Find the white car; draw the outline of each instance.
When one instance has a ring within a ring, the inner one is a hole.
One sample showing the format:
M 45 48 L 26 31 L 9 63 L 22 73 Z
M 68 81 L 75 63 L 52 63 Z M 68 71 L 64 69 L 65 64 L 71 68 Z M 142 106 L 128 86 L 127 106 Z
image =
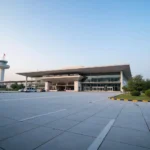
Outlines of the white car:
M 21 92 L 24 92 L 24 89 L 20 89 L 17 91 Z
M 24 92 L 36 92 L 38 91 L 34 88 L 26 88 L 25 87 Z

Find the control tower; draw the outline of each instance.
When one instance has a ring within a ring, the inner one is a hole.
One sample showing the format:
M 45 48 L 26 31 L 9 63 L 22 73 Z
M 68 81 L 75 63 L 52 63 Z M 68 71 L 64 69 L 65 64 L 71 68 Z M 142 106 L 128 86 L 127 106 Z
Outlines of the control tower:
M 8 61 L 4 60 L 0 60 L 0 81 L 4 81 L 4 79 L 5 69 L 9 69 L 10 67 L 11 66 L 7 65 Z

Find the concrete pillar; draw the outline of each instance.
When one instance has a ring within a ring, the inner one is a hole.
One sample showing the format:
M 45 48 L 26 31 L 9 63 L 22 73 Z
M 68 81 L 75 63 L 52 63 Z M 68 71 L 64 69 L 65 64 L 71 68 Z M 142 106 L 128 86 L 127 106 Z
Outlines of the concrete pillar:
M 4 69 L 0 69 L 0 81 L 4 81 L 4 76 L 5 70 Z
M 28 77 L 26 75 L 25 87 L 26 89 L 27 87 L 27 83 Z
M 66 83 L 65 88 L 65 90 L 68 90 L 68 83 Z
M 78 81 L 74 81 L 74 91 L 79 92 L 77 91 L 81 91 L 81 83 Z
M 123 92 L 122 86 L 123 87 L 124 86 L 123 83 L 123 71 L 121 71 L 120 74 L 120 91 Z
M 45 82 L 45 91 L 49 91 L 49 89 L 50 83 L 49 82 Z

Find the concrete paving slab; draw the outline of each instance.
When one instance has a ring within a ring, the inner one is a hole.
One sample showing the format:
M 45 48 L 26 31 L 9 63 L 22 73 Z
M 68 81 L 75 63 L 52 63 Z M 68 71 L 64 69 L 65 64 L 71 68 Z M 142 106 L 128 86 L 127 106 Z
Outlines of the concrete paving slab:
M 132 129 L 138 130 L 141 131 L 149 132 L 149 130 L 144 120 L 143 121 L 133 120 L 122 118 L 118 119 L 117 119 L 114 125 L 114 126 L 119 127 L 127 128 Z
M 113 127 L 107 136 L 106 139 L 107 141 L 107 139 L 112 141 L 121 142 L 132 145 L 136 146 L 140 146 L 146 148 L 150 148 L 150 133 L 146 132 L 143 132 L 135 130 L 123 128 Z
M 113 125 L 115 121 L 115 119 L 113 119 L 110 121 L 109 122 L 100 133 L 94 141 L 90 146 L 88 149 L 89 150 L 97 150 L 105 139 L 106 136 L 109 132 Z
M 122 112 L 133 113 L 141 113 L 141 111 L 138 106 L 139 106 L 140 102 L 138 103 L 131 103 L 133 102 L 129 103 L 131 102 L 127 103 L 125 107 L 122 111 Z
M 113 111 L 104 111 L 96 114 L 95 116 L 98 117 L 112 119 L 114 119 L 118 116 L 119 112 L 117 111 L 118 112 L 111 110 Z
M 55 129 L 66 130 L 78 124 L 80 122 L 77 121 L 64 119 L 60 119 L 62 120 L 58 120 L 44 125 L 47 127 L 50 127 Z
M 115 126 L 127 128 L 134 129 L 138 130 L 143 131 L 149 132 L 149 130 L 146 123 L 141 111 L 139 105 L 135 103 L 131 103 L 130 105 L 128 104 L 124 107 L 116 120 L 115 124 L 113 125 Z
M 95 137 L 97 137 L 102 130 L 104 129 L 105 125 L 106 124 L 98 124 L 88 123 L 88 124 L 83 122 L 74 127 L 67 131 L 71 132 L 85 135 Z
M 9 125 L 2 127 L 0 127 L 0 141 L 3 140 L 4 140 L 10 137 L 14 136 L 18 134 L 20 134 L 24 132 L 32 129 L 38 127 L 38 125 L 33 124 L 24 122 L 20 122 L 18 123 Z
M 127 112 L 121 111 L 121 112 L 118 117 L 121 118 L 127 118 L 135 120 L 139 119 L 137 120 L 142 119 L 143 121 L 143 116 L 141 112 L 135 113 L 137 112 Z M 123 110 L 124 110 L 124 109 L 123 108 Z
M 149 130 L 146 124 L 144 119 L 143 118 L 137 119 L 133 119 L 129 117 L 129 118 L 124 117 L 121 117 L 117 118 L 117 119 L 114 125 L 115 126 L 127 128 L 134 129 L 142 131 L 149 132 Z
M 111 119 L 98 117 L 93 116 L 84 121 L 84 123 L 91 124 L 89 123 L 96 124 L 100 124 L 107 125 Z
M 144 115 L 144 118 L 149 128 L 149 132 L 150 130 L 150 116 Z
M 81 112 L 79 113 L 78 113 L 68 116 L 66 119 L 78 121 L 82 121 L 92 116 L 92 114 L 87 112 Z
M 34 116 L 35 114 L 26 113 L 19 111 L 15 110 L 17 111 L 9 113 L 6 112 L 5 116 L 19 121 L 20 120 L 23 118 L 26 118 Z
M 51 114 L 51 116 L 53 116 L 59 119 L 62 118 L 66 117 L 72 114 L 69 113 L 71 112 L 66 109 L 66 111 L 63 111 L 60 113 Z
M 33 150 L 33 149 L 50 140 L 56 136 L 58 136 L 61 132 L 61 131 L 43 127 L 38 127 L 40 128 L 37 128 L 19 135 L 11 138 L 4 141 L 0 142 L 0 147 L 1 147 L 7 150 Z
M 105 140 L 98 150 L 149 150 L 149 149 L 136 146 L 126 144 L 117 142 L 113 142 L 111 141 Z
M 58 119 L 59 118 L 49 115 L 48 116 L 44 116 L 40 117 L 27 120 L 23 121 L 26 122 L 31 123 L 39 125 L 44 125 L 50 122 L 52 122 Z
M 137 103 L 118 101 L 113 101 L 108 99 L 108 97 L 118 94 L 119 93 L 107 92 L 80 92 L 78 93 L 74 92 L 70 93 L 64 92 L 48 92 L 43 93 L 16 93 L 0 94 L 0 118 L 5 118 L 12 120 L 19 120 L 30 117 L 43 114 L 54 111 L 64 109 L 68 110 L 57 114 L 52 114 L 49 116 L 41 116 L 30 120 L 30 124 L 27 120 L 19 123 L 7 124 L 7 121 L 1 122 L 5 125 L 0 127 L 0 135 L 1 139 L 5 139 L 0 142 L 0 147 L 4 146 L 5 150 L 14 148 L 22 149 L 21 145 L 30 145 L 24 148 L 29 149 L 35 147 L 49 150 L 49 146 L 53 150 L 54 148 L 67 150 L 86 149 L 93 143 L 93 137 L 97 137 L 107 123 L 108 120 L 115 118 L 116 120 L 116 125 L 122 126 L 120 127 L 113 127 L 106 137 L 107 141 L 108 135 L 112 140 L 110 141 L 122 143 L 126 145 L 149 148 L 149 131 L 145 130 L 145 125 L 144 121 L 146 120 L 147 125 L 149 125 L 150 107 L 150 103 Z M 113 146 L 117 149 L 122 149 L 127 146 L 122 145 L 120 146 Z M 53 127 L 60 129 L 53 131 L 53 134 L 49 133 Z M 116 132 L 111 132 L 116 128 L 123 129 Z M 33 129 L 34 125 L 38 128 L 47 128 L 38 130 Z M 63 134 L 51 136 L 56 133 L 54 132 L 57 131 Z M 45 124 L 53 124 L 52 126 L 46 127 Z M 13 137 L 6 139 L 8 136 L 13 136 Z M 72 130 L 78 133 L 72 133 L 74 132 L 68 130 Z M 65 133 L 60 130 L 66 130 Z M 34 143 L 32 144 L 27 144 L 26 141 L 29 143 Z M 23 123 L 21 125 L 15 125 Z M 85 137 L 84 134 L 88 134 Z M 43 144 L 42 146 L 38 143 Z M 73 124 L 77 122 L 78 124 Z M 26 131 L 29 129 L 31 131 Z M 131 149 L 127 147 L 126 149 Z M 57 143 L 60 141 L 60 144 Z M 56 124 L 53 122 L 57 122 Z M 135 127 L 134 129 L 131 127 Z M 47 143 L 44 141 L 48 141 Z M 63 136 L 61 135 L 66 134 Z
M 72 133 L 71 133 L 66 132 L 61 135 L 57 137 L 49 142 L 38 148 L 36 149 L 39 150 L 87 150 L 87 149 L 90 145 L 93 142 L 94 138 L 86 136 L 76 134 Z
M 5 117 L 0 116 L 0 127 L 3 126 L 9 125 L 10 124 L 17 123 L 17 121 L 12 119 L 9 119 Z

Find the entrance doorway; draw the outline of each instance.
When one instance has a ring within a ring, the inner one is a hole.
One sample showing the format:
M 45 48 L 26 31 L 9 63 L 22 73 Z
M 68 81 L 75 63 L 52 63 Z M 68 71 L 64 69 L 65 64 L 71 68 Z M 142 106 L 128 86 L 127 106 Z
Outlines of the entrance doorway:
M 107 87 L 107 91 L 113 91 L 113 87 Z
M 104 91 L 104 87 L 99 87 L 99 91 Z

